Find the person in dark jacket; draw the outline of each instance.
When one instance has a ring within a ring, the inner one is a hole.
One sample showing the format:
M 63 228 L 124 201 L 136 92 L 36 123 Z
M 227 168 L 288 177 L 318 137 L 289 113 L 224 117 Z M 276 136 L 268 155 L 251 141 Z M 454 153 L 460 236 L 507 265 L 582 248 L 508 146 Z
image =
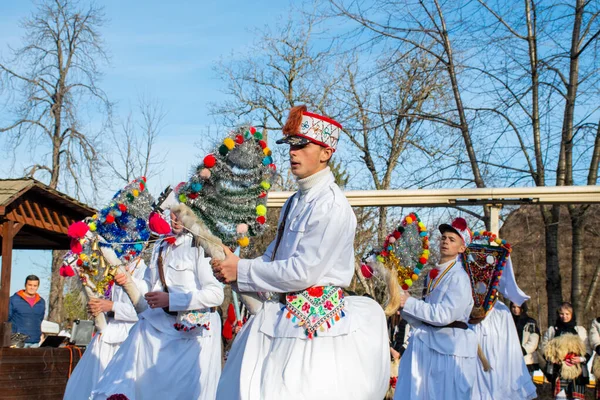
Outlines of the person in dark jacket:
M 28 337 L 25 341 L 25 347 L 37 347 L 40 340 L 41 332 L 41 324 L 44 318 L 45 312 L 45 301 L 37 292 L 40 282 L 38 277 L 34 275 L 30 275 L 26 277 L 25 288 L 17 292 L 10 298 L 9 307 L 9 320 L 12 324 L 12 332 L 27 335 Z

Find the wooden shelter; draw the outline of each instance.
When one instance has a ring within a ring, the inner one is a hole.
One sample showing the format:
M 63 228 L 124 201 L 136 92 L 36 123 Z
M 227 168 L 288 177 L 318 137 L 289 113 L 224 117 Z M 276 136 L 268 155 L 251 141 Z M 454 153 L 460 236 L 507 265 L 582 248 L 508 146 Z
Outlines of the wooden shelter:
M 10 344 L 11 325 L 8 321 L 12 259 L 12 249 L 39 249 L 52 250 L 69 249 L 70 240 L 67 235 L 68 225 L 93 214 L 94 209 L 34 179 L 0 179 L 0 241 L 2 252 L 2 265 L 0 285 L 0 392 L 3 398 L 13 398 L 17 399 L 36 398 L 61 399 L 70 372 L 80 358 L 80 352 L 72 348 L 50 348 L 28 349 L 7 348 Z

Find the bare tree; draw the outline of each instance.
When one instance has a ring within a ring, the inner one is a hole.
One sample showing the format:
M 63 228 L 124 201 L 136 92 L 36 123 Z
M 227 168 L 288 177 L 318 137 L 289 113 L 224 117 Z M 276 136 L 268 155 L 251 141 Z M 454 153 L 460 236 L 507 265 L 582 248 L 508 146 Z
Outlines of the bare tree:
M 80 117 L 80 110 L 93 104 L 101 105 L 104 115 L 110 114 L 110 104 L 105 94 L 97 85 L 100 75 L 97 63 L 107 59 L 98 29 L 104 22 L 102 10 L 93 6 L 83 9 L 76 1 L 62 0 L 47 0 L 40 3 L 35 13 L 23 22 L 25 33 L 23 47 L 12 51 L 12 60 L 0 62 L 1 90 L 9 94 L 9 115 L 13 116 L 12 121 L 0 126 L 0 131 L 7 134 L 6 138 L 10 147 L 15 150 L 27 141 L 28 149 L 42 148 L 46 152 L 43 157 L 34 159 L 26 172 L 26 176 L 37 176 L 43 173 L 50 187 L 57 188 L 59 183 L 68 186 L 73 185 L 77 196 L 81 193 L 82 183 L 95 185 L 94 177 L 97 169 L 98 155 L 97 133 L 92 132 Z M 55 252 L 52 269 L 52 280 L 49 303 L 49 319 L 61 322 L 64 279 L 59 276 L 60 263 Z
M 111 132 L 112 141 L 121 145 L 115 147 L 114 152 L 101 154 L 102 158 L 109 170 L 111 175 L 115 176 L 123 183 L 127 183 L 140 176 L 145 176 L 149 178 L 157 174 L 156 167 L 164 164 L 168 155 L 164 153 L 157 154 L 155 146 L 164 126 L 164 120 L 166 113 L 162 104 L 157 100 L 140 97 L 138 107 L 139 120 L 135 121 L 131 111 L 118 129 Z

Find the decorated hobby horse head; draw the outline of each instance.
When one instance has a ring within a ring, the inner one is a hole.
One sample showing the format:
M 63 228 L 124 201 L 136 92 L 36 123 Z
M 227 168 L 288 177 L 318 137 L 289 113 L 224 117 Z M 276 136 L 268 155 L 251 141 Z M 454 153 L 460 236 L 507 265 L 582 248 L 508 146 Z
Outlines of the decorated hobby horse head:
M 208 256 L 217 259 L 225 259 L 221 243 L 231 248 L 238 246 L 243 247 L 249 246 L 251 237 L 262 235 L 266 228 L 267 197 L 276 168 L 269 149 L 261 133 L 253 127 L 246 126 L 229 133 L 213 152 L 207 155 L 197 167 L 188 181 L 179 185 L 175 190 L 175 197 L 180 203 L 171 207 L 171 211 L 176 212 L 187 230 L 196 236 L 197 241 Z
M 150 238 L 151 231 L 149 221 L 153 208 L 154 199 L 146 188 L 146 179 L 142 177 L 128 184 L 124 189 L 120 190 L 114 195 L 109 204 L 95 215 L 83 221 L 73 223 L 68 230 L 68 234 L 71 239 L 71 249 L 64 258 L 63 265 L 60 269 L 61 276 L 69 277 L 78 275 L 88 297 L 101 298 L 109 298 L 111 293 L 114 282 L 113 278 L 118 266 L 127 265 L 140 256 Z M 164 225 L 155 221 L 155 225 L 164 227 Z
M 374 275 L 380 275 L 386 283 L 388 294 L 388 300 L 384 311 L 388 317 L 392 315 L 399 309 L 400 299 L 400 290 L 408 290 L 418 278 L 421 271 L 427 263 L 429 256 L 429 235 L 426 227 L 416 213 L 411 213 L 403 219 L 401 225 L 387 236 L 382 247 L 372 251 L 361 266 L 361 271 L 365 278 L 370 278 Z

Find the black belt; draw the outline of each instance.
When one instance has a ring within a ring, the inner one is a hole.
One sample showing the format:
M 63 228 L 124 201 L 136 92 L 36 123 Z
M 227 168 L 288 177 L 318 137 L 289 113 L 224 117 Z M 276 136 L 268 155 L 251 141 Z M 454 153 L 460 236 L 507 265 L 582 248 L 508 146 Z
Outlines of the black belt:
M 163 311 L 168 314 L 173 316 L 177 316 L 178 314 L 178 312 L 174 311 L 169 311 L 168 307 L 164 307 L 166 308 L 163 308 Z M 209 311 L 212 313 L 216 312 L 217 307 L 210 307 Z
M 465 330 L 468 329 L 468 324 L 464 322 L 460 321 L 455 321 L 451 323 L 446 325 L 440 326 L 434 325 L 424 322 L 423 324 L 431 327 L 438 328 L 456 328 Z

